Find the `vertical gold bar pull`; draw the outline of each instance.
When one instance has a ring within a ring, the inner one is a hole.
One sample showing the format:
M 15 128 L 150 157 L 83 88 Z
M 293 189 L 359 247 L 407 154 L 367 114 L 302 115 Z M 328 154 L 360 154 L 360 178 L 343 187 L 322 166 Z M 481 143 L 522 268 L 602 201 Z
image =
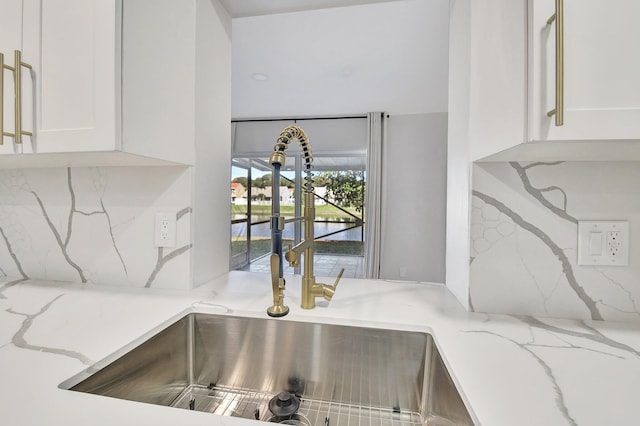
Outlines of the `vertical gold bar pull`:
M 22 62 L 20 50 L 15 50 L 14 54 L 15 58 L 14 70 L 15 99 L 15 129 L 14 144 L 22 144 L 22 135 L 32 136 L 32 132 L 22 131 L 22 125 L 21 96 L 22 96 L 21 83 L 21 71 L 23 66 L 29 69 L 33 68 L 29 64 Z
M 0 144 L 3 144 L 3 140 L 5 136 L 10 137 L 15 137 L 15 133 L 4 132 L 4 71 L 5 69 L 9 70 L 13 72 L 14 68 L 4 63 L 4 54 L 0 53 L 0 70 L 2 71 L 0 74 L 0 135 L 3 135 L 0 139 Z
M 4 144 L 4 135 L 5 137 L 4 128 L 4 68 L 5 70 L 4 61 L 4 54 L 0 52 L 0 145 Z
M 546 114 L 550 117 L 555 115 L 555 126 L 563 126 L 564 100 L 564 40 L 563 36 L 564 32 L 563 27 L 564 22 L 563 15 L 563 0 L 556 0 L 556 13 L 547 20 L 547 25 L 552 24 L 555 20 L 556 26 L 555 34 L 556 44 L 556 50 L 555 61 L 556 65 L 555 74 L 555 91 L 556 93 L 555 108 Z

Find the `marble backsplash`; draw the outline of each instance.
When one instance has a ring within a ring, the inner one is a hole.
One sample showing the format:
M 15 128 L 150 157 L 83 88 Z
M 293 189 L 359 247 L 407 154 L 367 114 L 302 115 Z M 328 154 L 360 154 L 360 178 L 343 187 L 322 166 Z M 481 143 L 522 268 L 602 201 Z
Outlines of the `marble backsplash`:
M 640 245 L 640 186 L 640 162 L 621 162 L 478 163 L 473 165 L 470 271 L 470 301 L 473 311 L 581 319 L 595 319 L 629 321 L 640 321 Z M 628 220 L 630 227 L 630 251 L 629 266 L 577 266 L 577 220 Z
M 74 168 L 7 170 L 0 171 L 0 275 L 22 279 L 41 279 L 141 287 L 178 288 L 190 288 L 191 284 L 191 169 L 187 167 L 106 167 L 102 168 Z M 154 248 L 154 224 L 156 212 L 175 212 L 177 219 L 177 244 L 175 248 Z

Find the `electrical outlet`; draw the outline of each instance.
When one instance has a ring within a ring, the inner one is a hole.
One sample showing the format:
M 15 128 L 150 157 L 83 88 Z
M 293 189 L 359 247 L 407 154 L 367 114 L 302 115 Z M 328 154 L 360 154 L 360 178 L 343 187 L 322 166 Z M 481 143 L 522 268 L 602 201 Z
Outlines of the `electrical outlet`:
M 407 278 L 408 272 L 408 267 L 406 266 L 400 266 L 399 269 L 399 277 L 400 279 L 404 279 Z
M 629 263 L 629 221 L 578 221 L 578 265 L 627 266 Z
M 154 239 L 155 247 L 176 247 L 176 213 L 160 212 L 155 215 L 155 230 Z
M 608 231 L 607 234 L 607 253 L 610 257 L 614 257 L 618 256 L 619 257 L 621 245 L 622 245 L 620 231 Z

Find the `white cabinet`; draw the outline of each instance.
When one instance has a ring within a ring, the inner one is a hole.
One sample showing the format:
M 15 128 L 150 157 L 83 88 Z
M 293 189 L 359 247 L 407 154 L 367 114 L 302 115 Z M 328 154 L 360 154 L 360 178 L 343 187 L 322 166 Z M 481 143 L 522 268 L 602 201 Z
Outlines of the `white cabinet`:
M 556 21 L 546 22 L 555 14 L 556 0 L 475 0 L 470 3 L 468 64 L 469 74 L 469 135 L 472 161 L 541 160 L 615 160 L 640 159 L 640 58 L 637 53 L 640 42 L 640 27 L 636 22 L 640 16 L 640 0 L 564 0 L 563 15 L 563 101 L 563 126 L 555 126 L 555 117 L 546 114 L 556 107 Z
M 195 64 L 196 60 L 195 37 L 195 1 L 167 0 L 2 0 L 0 38 L 3 42 L 2 49 L 9 50 L 12 46 L 3 46 L 7 34 L 22 51 L 23 60 L 33 66 L 33 84 L 28 72 L 23 73 L 23 128 L 33 130 L 33 138 L 25 137 L 21 149 L 22 155 L 0 156 L 0 167 L 14 167 L 76 165 L 194 164 L 194 150 Z M 5 4 L 18 3 L 6 8 L 15 18 L 5 14 Z
M 563 18 L 564 106 L 564 125 L 556 126 L 554 117 L 548 117 L 546 113 L 555 108 L 556 98 L 561 95 L 556 92 L 556 48 L 557 44 L 556 31 L 558 20 L 547 25 L 547 20 L 556 13 L 556 0 L 529 0 L 529 58 L 530 96 L 529 100 L 530 140 L 609 140 L 640 139 L 640 56 L 638 52 L 640 45 L 640 2 L 636 0 L 563 0 L 562 14 Z
M 30 117 L 36 128 L 31 143 L 25 138 L 23 153 L 40 153 L 100 151 L 118 150 L 122 147 L 117 127 L 119 72 L 118 47 L 115 41 L 120 39 L 117 5 L 115 1 L 93 0 L 25 0 L 26 10 L 23 22 L 23 58 L 32 65 L 35 72 L 35 108 L 29 102 L 29 97 L 25 95 L 24 118 L 26 128 Z
M 470 154 L 472 160 L 477 160 L 505 150 L 526 140 L 527 68 L 527 27 L 526 0 L 470 0 L 469 34 L 464 34 L 464 39 L 468 39 L 468 52 L 463 53 L 468 61 L 468 74 L 469 122 Z

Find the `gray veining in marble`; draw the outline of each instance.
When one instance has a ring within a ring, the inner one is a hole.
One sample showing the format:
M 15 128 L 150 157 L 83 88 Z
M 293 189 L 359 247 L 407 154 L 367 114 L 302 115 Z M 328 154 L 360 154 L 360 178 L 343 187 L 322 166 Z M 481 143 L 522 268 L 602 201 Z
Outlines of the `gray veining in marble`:
M 509 163 L 517 172 L 521 180 L 526 191 L 552 212 L 560 217 L 573 223 L 577 224 L 578 220 L 574 217 L 568 214 L 566 210 L 567 206 L 567 195 L 559 186 L 551 186 L 544 188 L 537 188 L 532 185 L 527 174 L 527 169 L 539 166 L 551 166 L 563 163 L 561 160 L 556 162 L 542 162 L 532 163 L 526 166 L 522 166 L 516 162 L 511 162 Z M 556 190 L 561 192 L 564 200 L 562 209 L 552 204 L 542 193 L 552 191 Z
M 37 314 L 26 314 L 14 311 L 10 308 L 6 310 L 9 313 L 26 317 L 19 330 L 15 334 L 12 339 L 12 343 L 19 348 L 54 354 L 61 355 L 76 359 L 86 365 L 90 365 L 94 363 L 93 361 L 81 353 L 74 351 L 30 344 L 25 339 L 25 334 L 28 332 L 36 318 L 46 312 L 51 306 L 54 303 L 65 294 L 61 294 L 56 297 L 45 305 Z
M 29 279 L 27 278 L 22 278 L 24 279 L 19 279 L 8 282 L 0 286 L 0 299 L 6 299 L 6 296 L 3 295 L 4 291 L 16 285 L 26 281 Z
M 578 425 L 576 421 L 572 418 L 566 405 L 564 394 L 561 388 L 558 384 L 557 380 L 550 366 L 537 354 L 528 346 L 536 346 L 535 343 L 521 343 L 509 337 L 487 330 L 469 330 L 464 333 L 486 334 L 491 335 L 510 342 L 519 348 L 523 350 L 533 357 L 542 368 L 545 374 L 551 383 L 555 393 L 555 401 L 558 408 L 567 421 L 567 424 L 574 426 Z
M 1 172 L 0 189 L 0 274 L 14 278 L 45 279 L 139 287 L 147 282 L 154 270 L 153 285 L 167 288 L 184 287 L 192 276 L 187 258 L 191 236 L 189 221 L 182 219 L 178 231 L 178 246 L 163 251 L 160 257 L 153 245 L 153 234 L 148 228 L 154 217 L 154 211 L 177 211 L 190 203 L 190 197 L 185 189 L 189 184 L 185 171 L 152 169 L 84 167 L 80 168 L 9 170 Z M 176 247 L 182 250 L 171 253 Z M 168 260 L 170 267 L 164 266 Z
M 543 233 L 524 227 L 502 209 L 473 194 L 470 216 L 470 293 L 477 311 L 578 319 L 599 319 L 640 322 L 640 268 L 635 260 L 638 253 L 631 249 L 629 266 L 615 267 L 578 265 L 577 220 L 626 220 L 633 224 L 640 218 L 636 194 L 640 177 L 640 162 L 533 162 L 499 162 L 473 165 L 473 190 L 490 197 L 515 212 L 525 221 Z M 509 235 L 500 234 L 501 226 L 513 226 L 516 230 Z M 542 239 L 542 234 L 547 235 L 553 244 Z
M 516 229 L 511 220 L 505 215 L 501 215 L 496 208 L 496 213 L 479 208 L 474 205 L 472 211 L 473 216 L 479 216 L 482 220 L 482 225 L 480 229 L 478 223 L 472 224 L 471 233 L 471 239 L 472 253 L 469 264 L 472 265 L 478 254 L 490 250 L 493 245 L 501 239 L 514 233 Z
M 625 294 L 631 304 L 632 310 L 625 310 L 619 307 L 614 306 L 603 301 L 604 300 L 599 300 L 599 303 L 603 304 L 603 305 L 622 313 L 633 314 L 640 316 L 640 312 L 633 297 L 633 293 L 626 288 L 622 283 L 614 279 L 598 268 L 593 269 L 602 276 L 608 283 L 617 288 Z
M 96 214 L 103 214 L 107 222 L 109 233 L 113 248 L 119 259 L 126 277 L 128 276 L 128 272 L 126 264 L 115 240 L 111 218 L 104 204 L 103 197 L 106 186 L 106 177 L 97 167 L 92 170 L 92 179 L 95 190 L 99 195 L 100 205 L 101 209 L 90 213 L 91 215 Z M 71 183 L 71 169 L 69 169 L 69 187 L 72 192 Z M 87 215 L 86 213 L 76 209 L 76 213 Z
M 234 310 L 224 305 L 213 303 L 208 302 L 203 300 L 199 300 L 199 301 L 194 303 L 193 306 L 201 305 L 206 306 L 212 308 L 220 308 L 222 312 L 222 313 L 226 313 L 229 314 L 234 312 Z M 217 292 L 211 292 L 214 293 L 214 297 L 217 296 Z
M 128 275 L 127 268 L 121 253 L 116 243 L 110 216 L 105 206 L 102 197 L 100 193 L 100 209 L 91 211 L 83 211 L 77 208 L 76 201 L 76 195 L 73 186 L 72 173 L 71 168 L 67 168 L 67 184 L 70 200 L 70 204 L 67 222 L 67 231 L 63 241 L 62 236 L 51 220 L 41 199 L 35 191 L 31 191 L 35 197 L 46 221 L 52 232 L 66 262 L 77 271 L 80 278 L 84 284 L 88 281 L 83 269 L 74 261 L 71 258 L 68 251 L 73 232 L 73 225 L 74 215 L 78 214 L 85 216 L 104 215 L 107 222 L 110 237 L 114 250 L 120 261 L 125 275 Z M 99 181 L 96 183 L 94 178 L 94 183 L 96 186 L 96 192 L 101 192 L 100 190 L 102 185 Z
M 592 319 L 599 320 L 604 320 L 594 300 L 588 295 L 583 287 L 579 285 L 573 271 L 573 267 L 567 256 L 562 249 L 551 239 L 549 235 L 531 223 L 526 221 L 519 215 L 501 202 L 490 196 L 473 189 L 472 195 L 493 206 L 499 211 L 509 217 L 518 226 L 528 231 L 534 235 L 551 250 L 561 263 L 563 272 L 571 288 L 581 301 L 582 301 L 589 311 Z
M 628 352 L 640 358 L 640 352 L 634 348 L 622 343 L 616 341 L 603 335 L 600 331 L 588 325 L 583 321 L 577 321 L 576 323 L 589 331 L 588 333 L 565 329 L 560 327 L 545 323 L 534 317 L 530 316 L 514 316 L 514 317 L 530 326 L 556 333 L 589 340 L 609 347 Z
M 114 250 L 119 258 L 123 268 L 125 275 L 129 276 L 128 275 L 127 267 L 121 254 L 119 249 L 118 249 L 113 231 L 113 228 L 110 216 L 104 205 L 102 198 L 100 202 L 102 208 L 102 212 L 105 216 L 107 221 L 109 232 L 113 246 Z
M 59 232 L 51 220 L 41 199 L 35 191 L 31 191 L 35 198 L 49 227 L 52 232 L 66 262 L 74 269 L 78 272 L 80 278 L 82 283 L 86 283 L 87 281 L 82 268 L 71 259 L 68 252 L 68 245 L 72 234 L 73 216 L 75 212 L 75 194 L 73 190 L 71 179 L 71 169 L 67 168 L 67 174 L 68 186 L 71 199 L 71 205 L 69 211 L 67 229 L 67 234 L 64 240 L 64 242 Z
M 22 267 L 21 263 L 13 249 L 12 245 L 4 231 L 5 230 L 0 226 L 0 233 L 5 243 L 5 245 L 12 259 L 16 265 L 21 276 L 25 279 L 29 278 Z

